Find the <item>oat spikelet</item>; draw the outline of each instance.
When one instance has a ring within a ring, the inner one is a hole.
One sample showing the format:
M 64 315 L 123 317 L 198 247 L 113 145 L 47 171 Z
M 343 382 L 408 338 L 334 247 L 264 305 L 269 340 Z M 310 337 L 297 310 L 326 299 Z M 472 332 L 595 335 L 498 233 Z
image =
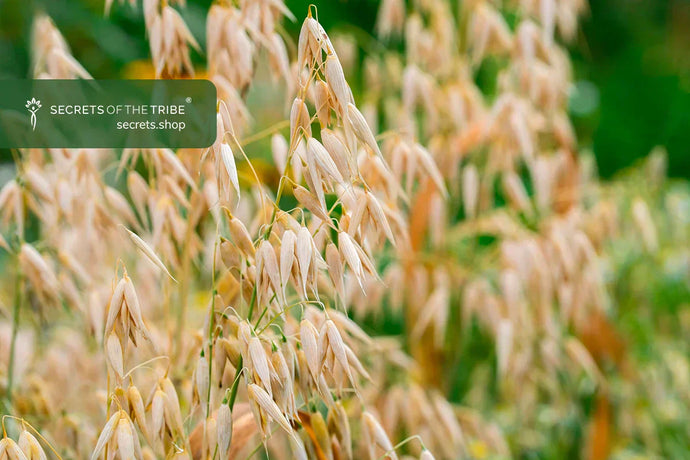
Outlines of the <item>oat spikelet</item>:
M 127 233 L 130 238 L 134 243 L 142 252 L 145 256 L 159 268 L 175 282 L 177 283 L 177 281 L 172 275 L 167 268 L 149 245 L 137 235 L 125 227 L 123 225 L 122 227 Z

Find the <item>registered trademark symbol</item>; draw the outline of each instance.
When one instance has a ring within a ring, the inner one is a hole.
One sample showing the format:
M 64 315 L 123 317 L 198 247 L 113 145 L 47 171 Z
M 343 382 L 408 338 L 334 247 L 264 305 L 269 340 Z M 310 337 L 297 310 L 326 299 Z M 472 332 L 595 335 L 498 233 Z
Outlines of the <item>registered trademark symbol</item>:
M 192 98 L 191 97 L 187 97 L 186 100 L 187 103 L 191 103 L 192 102 Z

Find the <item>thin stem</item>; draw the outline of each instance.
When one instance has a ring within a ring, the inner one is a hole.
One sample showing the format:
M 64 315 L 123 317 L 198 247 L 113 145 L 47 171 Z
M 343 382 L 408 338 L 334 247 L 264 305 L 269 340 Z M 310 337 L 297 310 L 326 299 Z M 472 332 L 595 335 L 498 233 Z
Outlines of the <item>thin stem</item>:
M 7 398 L 10 405 L 12 402 L 12 392 L 14 384 L 15 362 L 16 346 L 19 324 L 19 318 L 21 306 L 24 301 L 24 276 L 20 273 L 17 278 L 14 303 L 12 317 L 12 326 L 10 347 L 8 369 Z
M 237 375 L 236 375 L 231 388 L 229 397 L 228 404 L 231 410 L 233 409 L 235 401 L 237 396 L 240 378 L 241 375 L 244 370 L 243 363 L 243 358 L 244 357 L 240 356 L 238 362 L 237 369 Z

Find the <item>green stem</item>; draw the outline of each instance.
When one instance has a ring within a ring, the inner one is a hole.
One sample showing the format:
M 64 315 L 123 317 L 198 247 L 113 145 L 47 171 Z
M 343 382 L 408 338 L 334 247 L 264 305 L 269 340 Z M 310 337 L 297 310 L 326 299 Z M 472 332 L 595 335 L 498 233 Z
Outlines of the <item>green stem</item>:
M 16 352 L 16 341 L 18 332 L 20 308 L 23 302 L 24 283 L 24 279 L 23 275 L 19 274 L 17 279 L 14 303 L 13 308 L 11 339 L 9 355 L 7 391 L 7 399 L 11 405 L 12 399 L 12 391 L 14 383 L 15 356 Z
M 240 356 L 238 362 L 237 369 L 237 373 L 234 380 L 231 388 L 229 397 L 228 404 L 231 410 L 233 409 L 235 401 L 237 396 L 240 378 L 243 368 L 243 358 L 244 357 Z

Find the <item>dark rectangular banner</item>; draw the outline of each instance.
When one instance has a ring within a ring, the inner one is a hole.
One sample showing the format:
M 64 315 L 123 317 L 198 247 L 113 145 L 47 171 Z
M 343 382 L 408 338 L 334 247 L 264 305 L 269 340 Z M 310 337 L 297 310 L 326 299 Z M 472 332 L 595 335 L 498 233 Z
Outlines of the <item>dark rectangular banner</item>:
M 207 148 L 216 139 L 216 88 L 209 80 L 0 80 L 0 148 Z

